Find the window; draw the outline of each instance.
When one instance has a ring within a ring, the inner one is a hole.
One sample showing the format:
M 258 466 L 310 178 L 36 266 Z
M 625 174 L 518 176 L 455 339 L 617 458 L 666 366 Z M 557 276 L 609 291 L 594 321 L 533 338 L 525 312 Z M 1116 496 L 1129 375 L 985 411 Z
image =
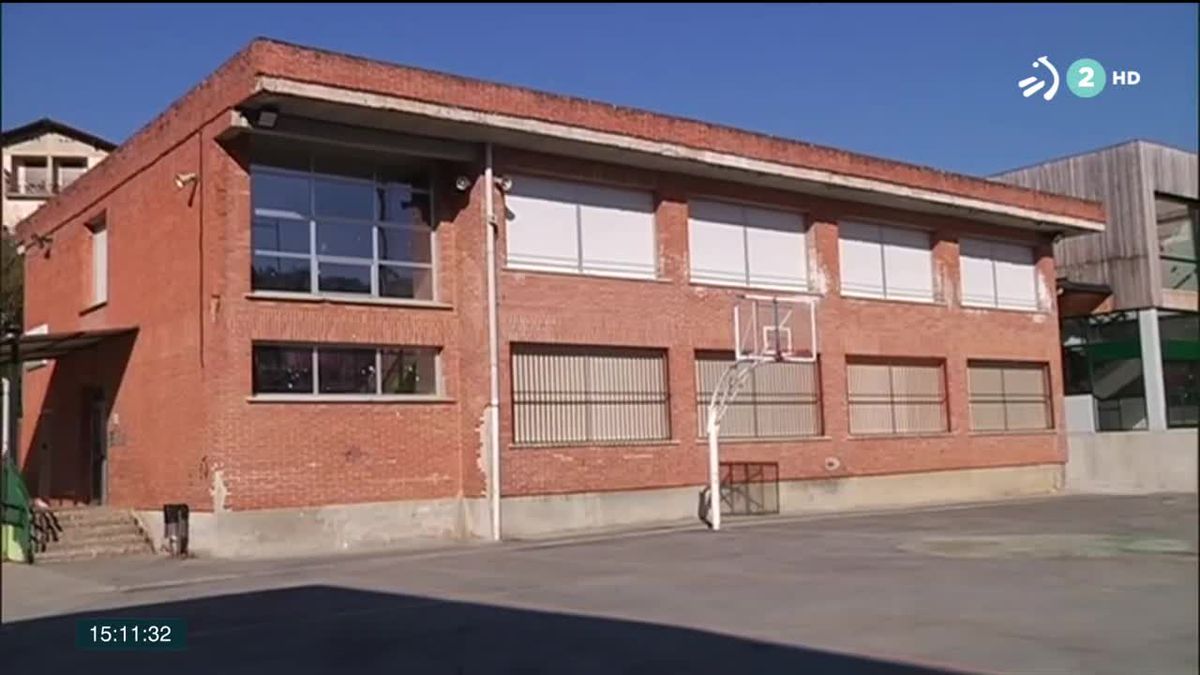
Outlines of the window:
M 880 298 L 930 302 L 934 301 L 932 251 L 929 232 L 854 222 L 842 222 L 839 226 L 839 240 L 842 296 Z
M 510 192 L 505 196 L 507 263 L 511 268 L 645 279 L 656 278 L 657 260 L 653 195 L 648 192 L 574 183 L 533 177 L 515 177 Z
M 1122 431 L 1146 429 L 1148 425 L 1139 323 L 1136 310 L 1112 313 L 1065 319 L 1061 323 L 1064 375 L 1064 394 L 1069 395 L 1091 395 L 1094 402 L 1096 431 Z M 1168 352 L 1164 343 L 1164 358 Z
M 251 170 L 253 210 L 252 243 L 253 248 L 252 283 L 253 290 L 349 295 L 426 300 L 434 300 L 434 261 L 431 198 L 422 170 L 401 166 L 381 168 L 368 161 L 322 157 L 292 156 L 273 159 L 260 152 Z M 296 167 L 308 165 L 311 170 Z
M 666 356 L 663 350 L 535 345 L 514 347 L 513 361 L 514 443 L 557 445 L 668 440 L 670 435 Z
M 1163 288 L 1175 290 L 1197 291 L 1199 287 L 1197 280 L 1197 233 L 1200 210 L 1194 200 L 1156 195 L 1155 204 L 1158 246 L 1162 276 Z
M 291 394 L 305 396 L 365 395 L 370 396 L 430 396 L 439 394 L 437 366 L 438 349 L 423 347 L 383 347 L 288 345 L 257 344 L 253 348 L 253 394 Z
M 1167 423 L 1167 427 L 1197 427 L 1200 423 L 1200 315 L 1193 312 L 1174 312 L 1159 310 L 1159 330 L 1161 347 Z
M 818 369 L 815 363 L 770 362 L 758 366 L 752 371 L 746 384 L 737 397 L 729 405 L 721 422 L 721 438 L 781 438 L 811 436 L 819 436 L 822 431 Z M 697 416 L 699 425 L 698 433 L 702 436 L 707 434 L 708 406 L 714 390 L 733 361 L 731 354 L 699 353 L 696 358 Z
M 58 157 L 53 160 L 54 165 L 55 179 L 54 181 L 55 191 L 59 191 L 71 184 L 83 174 L 87 171 L 87 159 L 80 157 Z
M 689 236 L 690 274 L 692 281 L 739 286 L 801 290 L 808 290 L 808 272 L 804 220 L 799 214 L 740 205 L 707 201 L 694 201 L 689 204 Z
M 108 250 L 106 221 L 102 217 L 88 224 L 91 242 L 91 273 L 90 284 L 91 292 L 90 305 L 99 305 L 108 301 Z
M 9 194 L 42 196 L 50 195 L 51 187 L 48 161 L 46 157 L 12 157 L 13 172 L 9 177 L 10 183 L 6 186 L 6 190 Z
M 1037 274 L 1033 247 L 992 241 L 964 238 L 960 242 L 960 251 L 962 290 L 962 302 L 963 306 L 986 307 L 1026 310 L 1037 310 L 1039 306 L 1036 281 Z
M 850 433 L 856 435 L 934 433 L 948 431 L 943 365 L 939 362 L 907 361 L 848 360 L 847 371 Z
M 968 364 L 971 419 L 972 429 L 978 431 L 1005 431 L 1042 430 L 1052 428 L 1047 365 L 1040 364 L 972 362 Z

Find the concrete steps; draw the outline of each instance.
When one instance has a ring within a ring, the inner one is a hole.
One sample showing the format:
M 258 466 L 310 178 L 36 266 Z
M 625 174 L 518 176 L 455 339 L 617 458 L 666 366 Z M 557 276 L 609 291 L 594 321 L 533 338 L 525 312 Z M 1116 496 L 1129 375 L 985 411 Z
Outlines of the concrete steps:
M 152 547 L 131 513 L 127 511 L 102 507 L 77 507 L 50 511 L 50 518 L 43 518 L 41 522 L 57 524 L 51 531 L 46 533 L 46 549 L 35 554 L 35 559 L 38 563 L 133 555 L 145 555 L 154 553 Z

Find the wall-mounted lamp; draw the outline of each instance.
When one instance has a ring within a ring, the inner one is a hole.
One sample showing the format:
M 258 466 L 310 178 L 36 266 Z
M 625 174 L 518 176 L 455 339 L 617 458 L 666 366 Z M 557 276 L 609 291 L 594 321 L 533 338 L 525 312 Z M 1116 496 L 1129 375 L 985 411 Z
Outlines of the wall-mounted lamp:
M 188 172 L 186 173 L 181 173 L 176 175 L 174 179 L 174 183 L 177 189 L 181 189 L 196 182 L 198 178 L 197 174 L 193 172 Z
M 278 120 L 279 114 L 278 109 L 274 107 L 265 107 L 255 111 L 251 112 L 249 116 L 254 127 L 265 129 L 270 129 L 274 128 Z
M 513 184 L 512 179 L 506 176 L 496 176 L 494 180 L 496 187 L 503 193 L 507 193 L 512 190 Z
M 52 235 L 43 235 L 35 233 L 30 235 L 30 240 L 27 244 L 25 243 L 18 244 L 17 249 L 18 255 L 25 255 L 31 250 L 37 248 L 42 249 L 47 258 L 50 253 L 50 249 L 53 239 Z
M 467 192 L 470 188 L 472 184 L 472 180 L 468 177 L 464 175 L 460 175 L 455 180 L 454 187 L 459 192 Z

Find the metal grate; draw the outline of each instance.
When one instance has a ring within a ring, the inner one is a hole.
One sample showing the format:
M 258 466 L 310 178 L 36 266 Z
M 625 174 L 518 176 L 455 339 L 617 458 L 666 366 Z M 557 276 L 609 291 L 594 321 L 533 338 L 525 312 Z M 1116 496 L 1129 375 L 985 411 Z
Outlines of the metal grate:
M 721 515 L 762 515 L 779 513 L 778 463 L 765 462 L 741 462 L 737 463 L 721 463 L 720 468 L 721 500 Z

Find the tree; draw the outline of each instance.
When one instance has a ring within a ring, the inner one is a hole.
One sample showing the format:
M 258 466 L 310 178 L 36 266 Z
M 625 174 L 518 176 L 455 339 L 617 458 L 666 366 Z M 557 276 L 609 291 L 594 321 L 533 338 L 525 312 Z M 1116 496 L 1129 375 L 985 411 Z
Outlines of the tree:
M 19 328 L 23 326 L 23 303 L 24 261 L 17 249 L 18 245 L 14 237 L 0 227 L 0 331 L 6 330 L 11 324 Z

